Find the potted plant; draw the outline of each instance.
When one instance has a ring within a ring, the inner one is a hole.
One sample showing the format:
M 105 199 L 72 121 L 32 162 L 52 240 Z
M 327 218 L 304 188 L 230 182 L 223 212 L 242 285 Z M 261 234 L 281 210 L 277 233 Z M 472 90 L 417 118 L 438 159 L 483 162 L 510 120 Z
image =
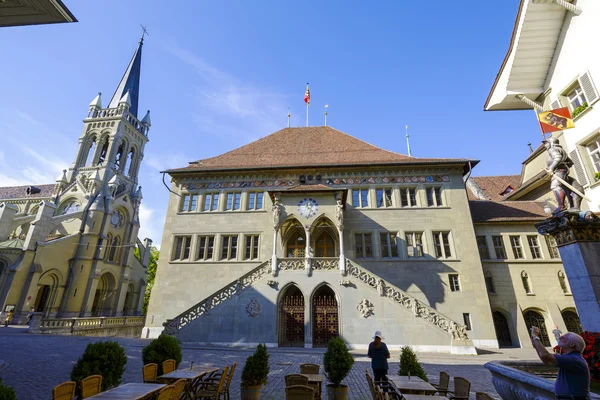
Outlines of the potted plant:
M 419 362 L 416 355 L 410 346 L 404 346 L 401 348 L 400 361 L 400 367 L 398 375 L 405 376 L 416 376 L 422 379 L 426 382 L 429 382 L 426 374 Z
M 348 397 L 348 386 L 341 383 L 351 370 L 355 360 L 349 352 L 344 342 L 341 338 L 335 338 L 328 341 L 327 349 L 324 355 L 324 367 L 325 375 L 331 383 L 327 385 L 327 398 L 330 400 L 346 400 Z
M 261 387 L 267 383 L 267 378 L 270 369 L 268 360 L 270 356 L 267 351 L 265 344 L 259 344 L 256 349 L 255 353 L 247 358 L 241 376 L 241 400 L 251 400 L 260 399 L 260 395 Z

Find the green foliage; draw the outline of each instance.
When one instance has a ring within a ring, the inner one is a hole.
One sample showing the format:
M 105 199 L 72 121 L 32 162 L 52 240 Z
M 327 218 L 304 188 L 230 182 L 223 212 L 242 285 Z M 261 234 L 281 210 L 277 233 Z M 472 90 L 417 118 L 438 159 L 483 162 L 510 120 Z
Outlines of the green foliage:
M 158 375 L 162 375 L 162 364 L 165 360 L 172 359 L 176 360 L 176 367 L 182 362 L 182 351 L 180 346 L 175 337 L 167 335 L 161 335 L 156 339 L 155 339 L 147 346 L 142 351 L 143 364 L 154 363 L 158 364 Z
M 572 114 L 572 118 L 574 118 L 578 115 L 583 111 L 588 108 L 588 104 L 589 103 L 585 102 L 578 107 L 573 110 Z
M 428 382 L 427 376 L 424 370 L 418 361 L 416 354 L 414 352 L 410 346 L 405 346 L 401 348 L 400 361 L 400 367 L 398 375 L 405 376 L 409 375 L 418 377 Z
M 349 373 L 355 361 L 353 357 L 349 352 L 343 340 L 339 337 L 330 340 L 327 345 L 327 349 L 324 355 L 324 367 L 325 375 L 327 378 L 334 386 L 339 387 L 342 381 Z
M 256 349 L 255 353 L 247 358 L 242 372 L 241 381 L 241 386 L 243 387 L 265 385 L 267 382 L 267 377 L 270 371 L 269 360 L 270 355 L 268 353 L 265 344 L 259 344 Z
M 160 252 L 155 246 L 150 246 L 150 253 L 149 262 L 147 270 L 147 274 L 146 279 L 147 283 L 145 291 L 143 307 L 142 308 L 142 314 L 147 316 L 147 311 L 150 298 L 151 292 L 154 282 L 156 274 L 157 267 L 157 263 L 159 258 Z M 141 258 L 139 248 L 136 247 L 134 251 L 135 256 L 141 263 Z
M 17 400 L 16 394 L 13 388 L 2 384 L 2 380 L 0 378 L 0 400 Z
M 597 172 L 597 174 L 596 172 L 594 176 L 597 182 L 598 181 L 600 180 L 600 172 Z
M 120 346 L 118 342 L 114 341 L 100 341 L 95 343 L 90 343 L 73 368 L 70 379 L 78 383 L 83 379 L 91 375 L 103 375 L 102 386 L 103 391 L 119 385 L 127 363 L 127 359 L 124 347 Z

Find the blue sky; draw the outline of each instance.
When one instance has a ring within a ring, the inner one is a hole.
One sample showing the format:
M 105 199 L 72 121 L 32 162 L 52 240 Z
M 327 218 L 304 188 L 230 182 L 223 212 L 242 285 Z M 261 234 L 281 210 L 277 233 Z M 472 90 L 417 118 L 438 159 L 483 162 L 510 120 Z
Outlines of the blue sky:
M 141 237 L 149 236 L 160 244 L 168 196 L 158 170 L 184 166 L 190 161 L 218 155 L 286 127 L 288 105 L 292 114 L 292 126 L 305 126 L 304 92 L 306 81 L 311 83 L 310 125 L 323 125 L 323 105 L 329 104 L 328 125 L 383 148 L 406 154 L 404 127 L 409 124 L 413 157 L 475 158 L 481 160 L 473 175 L 518 174 L 528 153 L 528 140 L 536 147 L 542 139 L 534 114 L 526 111 L 504 112 L 483 112 L 483 106 L 508 47 L 519 0 L 489 2 L 466 0 L 460 3 L 435 0 L 426 4 L 418 1 L 304 1 L 127 1 L 107 0 L 100 2 L 65 0 L 79 23 L 5 28 L 0 28 L 0 77 L 0 186 L 50 183 L 73 162 L 89 101 L 101 90 L 106 106 L 134 51 L 141 32 L 140 24 L 147 24 L 149 33 L 143 51 L 139 115 L 150 109 L 153 123 L 140 174 L 144 194 Z

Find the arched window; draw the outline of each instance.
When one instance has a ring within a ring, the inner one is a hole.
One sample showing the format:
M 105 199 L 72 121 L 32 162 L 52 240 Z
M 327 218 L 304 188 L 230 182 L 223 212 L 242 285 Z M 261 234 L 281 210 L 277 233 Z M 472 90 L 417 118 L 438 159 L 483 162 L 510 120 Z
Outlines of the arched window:
M 566 278 L 563 271 L 559 271 L 558 273 L 558 277 L 561 288 L 562 289 L 564 294 L 570 294 L 570 290 L 566 281 Z
M 110 261 L 109 258 L 110 253 L 111 249 L 111 246 L 113 238 L 112 234 L 109 233 L 107 236 L 106 243 L 106 247 L 104 255 L 104 260 L 106 261 Z
M 116 257 L 118 249 L 120 243 L 120 239 L 118 235 L 112 239 L 112 240 L 109 257 L 109 261 L 114 262 L 116 261 Z
M 509 327 L 508 322 L 505 316 L 499 311 L 493 311 L 493 320 L 497 338 L 499 346 L 512 346 L 512 340 Z
M 296 258 L 300 258 L 305 257 L 306 244 L 304 236 L 301 231 L 297 231 L 292 234 L 288 240 L 286 250 L 287 257 Z
M 129 152 L 127 157 L 125 166 L 123 170 L 131 178 L 134 173 L 134 167 L 133 160 L 135 155 L 135 151 L 133 147 Z
M 561 313 L 567 329 L 570 332 L 577 333 L 575 334 L 581 335 L 583 331 L 580 320 L 578 316 L 574 311 L 568 310 L 563 310 Z
M 487 292 L 490 293 L 495 294 L 495 288 L 494 284 L 493 277 L 490 271 L 486 271 L 484 275 Z
M 121 143 L 118 149 L 115 159 L 115 166 L 117 170 L 120 170 L 121 164 L 122 163 L 125 151 L 124 149 L 124 145 L 125 144 Z
M 531 332 L 531 327 L 535 326 L 540 329 L 540 341 L 544 346 L 549 347 L 550 343 L 548 335 L 544 318 L 541 314 L 533 310 L 526 310 L 523 315 L 528 332 Z
M 107 155 L 109 144 L 109 139 L 107 136 L 102 146 L 98 161 L 98 165 L 103 165 Z
M 531 284 L 530 279 L 526 271 L 522 271 L 521 276 L 524 289 L 527 294 L 533 294 L 532 288 Z
M 94 137 L 93 139 L 92 137 L 92 141 L 88 148 L 87 153 L 86 160 L 84 166 L 90 166 L 92 165 L 97 145 L 96 141 L 98 140 Z
M 316 252 L 315 257 L 335 257 L 335 251 L 334 240 L 328 232 L 324 232 L 317 238 L 316 243 Z

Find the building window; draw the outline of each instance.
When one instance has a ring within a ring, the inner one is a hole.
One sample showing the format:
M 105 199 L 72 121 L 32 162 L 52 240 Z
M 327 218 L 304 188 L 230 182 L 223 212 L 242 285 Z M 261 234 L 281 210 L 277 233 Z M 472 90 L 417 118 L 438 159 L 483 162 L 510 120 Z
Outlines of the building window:
M 557 247 L 557 244 L 555 238 L 549 235 L 546 235 L 545 237 L 549 252 L 550 256 L 550 258 L 555 259 L 561 258 L 560 257 Z
M 533 294 L 532 288 L 529 276 L 526 271 L 522 271 L 521 276 L 524 289 L 527 295 L 528 294 Z
M 238 210 L 240 209 L 241 197 L 241 192 L 236 192 L 234 193 L 227 193 L 226 210 L 230 211 L 233 210 Z
M 214 211 L 218 210 L 219 193 L 206 193 L 204 196 L 204 203 L 202 211 Z
M 180 211 L 187 211 L 189 206 L 190 195 L 183 195 L 182 200 L 182 205 L 181 203 Z
M 379 208 L 392 207 L 392 189 L 390 188 L 380 188 L 376 189 L 376 195 L 377 207 Z
M 258 259 L 259 243 L 259 235 L 245 235 L 245 253 L 244 260 L 253 260 Z
M 199 236 L 198 254 L 197 259 L 200 260 L 212 260 L 213 256 L 214 246 L 214 236 Z
M 175 236 L 175 246 L 172 261 L 178 261 L 189 260 L 191 243 L 192 237 L 190 236 Z
M 408 257 L 423 257 L 423 244 L 422 240 L 423 232 L 406 232 L 405 236 L 407 245 L 407 252 Z
M 600 138 L 596 138 L 595 140 L 588 144 L 586 146 L 589 156 L 593 165 L 595 173 L 600 172 Z
M 495 254 L 497 259 L 507 259 L 506 249 L 505 248 L 503 238 L 502 236 L 492 236 L 493 245 L 494 245 Z
M 433 241 L 435 250 L 435 254 L 436 258 L 448 258 L 452 257 L 450 246 L 449 237 L 450 232 L 433 232 Z
M 569 287 L 566 281 L 566 278 L 563 271 L 559 271 L 558 273 L 558 277 L 561 288 L 562 289 L 564 294 L 571 294 Z
M 521 245 L 521 241 L 519 236 L 509 236 L 510 241 L 513 253 L 515 259 L 524 259 L 523 250 Z
M 372 247 L 372 240 L 371 233 L 355 233 L 355 252 L 357 258 L 373 258 Z
M 181 212 L 188 212 L 195 211 L 197 210 L 198 194 L 186 194 L 182 196 L 180 211 Z
M 236 259 L 237 253 L 237 247 L 238 235 L 223 235 L 222 238 L 222 245 L 221 260 L 227 260 Z
M 385 233 L 380 233 L 381 249 L 381 258 L 398 258 L 398 250 L 397 233 L 387 232 Z
M 452 292 L 456 292 L 460 291 L 459 276 L 458 274 L 449 274 L 449 280 L 450 288 Z
M 495 294 L 495 289 L 492 275 L 488 272 L 486 272 L 484 277 L 485 279 L 486 288 L 488 293 Z
M 353 207 L 359 208 L 363 208 L 368 207 L 368 189 L 353 189 L 352 192 L 352 203 Z
M 575 84 L 577 85 L 571 89 L 566 95 L 567 100 L 569 104 L 570 111 L 572 112 L 576 109 L 581 106 L 585 103 L 587 103 L 584 92 L 579 84 Z
M 533 260 L 534 259 L 539 259 L 543 258 L 541 250 L 539 244 L 538 237 L 535 235 L 531 235 L 527 236 L 527 238 L 528 242 L 531 252 Z
M 401 206 L 404 207 L 416 207 L 417 205 L 416 190 L 415 188 L 400 188 L 401 202 Z
M 441 194 L 442 190 L 441 187 L 428 187 L 430 188 L 426 188 L 426 191 L 428 207 L 438 207 L 443 206 L 442 193 Z
M 248 195 L 248 205 L 247 209 L 250 210 L 262 210 L 263 208 L 263 192 L 249 192 Z
M 463 313 L 463 317 L 464 323 L 465 326 L 467 331 L 471 331 L 472 330 L 470 314 L 468 313 Z
M 490 256 L 486 238 L 486 236 L 477 236 L 476 238 L 479 252 L 481 260 L 482 259 L 490 259 Z

